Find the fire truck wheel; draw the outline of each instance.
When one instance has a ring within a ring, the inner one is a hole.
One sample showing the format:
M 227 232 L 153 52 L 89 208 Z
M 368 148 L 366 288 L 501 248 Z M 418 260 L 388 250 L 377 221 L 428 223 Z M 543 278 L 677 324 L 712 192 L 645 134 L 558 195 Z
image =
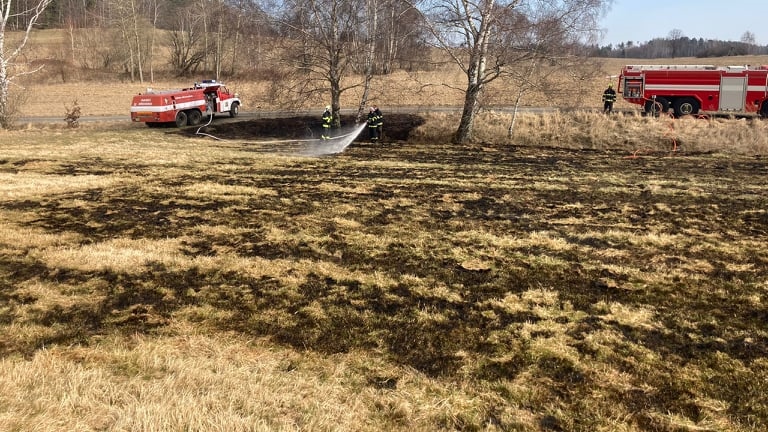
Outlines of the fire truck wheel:
M 177 127 L 183 127 L 187 125 L 188 119 L 187 115 L 184 111 L 179 111 L 176 116 L 175 123 Z
M 202 115 L 200 111 L 195 109 L 188 111 L 187 115 L 188 119 L 188 124 L 191 125 L 197 125 L 201 123 L 202 119 Z
M 660 114 L 666 114 L 669 109 L 669 103 L 666 99 L 662 98 L 657 98 L 654 100 L 650 100 L 646 101 L 644 109 L 645 112 L 657 118 Z
M 232 104 L 231 107 L 230 112 L 229 110 L 230 117 L 234 118 L 238 116 L 239 112 L 239 103 L 236 102 Z
M 696 99 L 692 98 L 682 98 L 675 101 L 673 105 L 674 112 L 677 117 L 681 117 L 687 115 L 694 115 L 698 113 L 700 108 L 700 104 Z

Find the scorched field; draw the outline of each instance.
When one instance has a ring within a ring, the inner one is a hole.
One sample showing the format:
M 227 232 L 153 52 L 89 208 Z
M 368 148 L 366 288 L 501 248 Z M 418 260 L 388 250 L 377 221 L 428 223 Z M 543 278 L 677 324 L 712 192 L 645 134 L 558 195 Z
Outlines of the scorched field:
M 765 191 L 768 164 L 762 157 L 681 150 L 635 154 L 622 150 L 579 150 L 562 147 L 482 144 L 467 147 L 393 139 L 382 145 L 358 140 L 340 153 L 307 155 L 277 137 L 244 139 L 245 122 L 218 126 L 215 138 L 126 125 L 3 132 L 0 173 L 0 422 L 6 430 L 331 430 L 682 431 L 760 431 L 768 429 L 768 196 Z M 408 116 L 402 127 L 419 126 Z

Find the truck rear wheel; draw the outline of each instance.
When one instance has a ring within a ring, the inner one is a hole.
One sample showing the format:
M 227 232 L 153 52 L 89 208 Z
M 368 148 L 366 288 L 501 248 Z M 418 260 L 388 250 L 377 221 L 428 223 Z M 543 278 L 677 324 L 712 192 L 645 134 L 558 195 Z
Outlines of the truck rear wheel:
M 684 98 L 680 98 L 674 102 L 673 107 L 676 117 L 680 117 L 688 115 L 694 115 L 698 114 L 700 107 L 699 102 L 693 98 L 688 97 Z
M 188 121 L 188 117 L 186 113 L 182 111 L 179 111 L 176 116 L 175 121 L 176 126 L 179 127 L 183 127 L 187 125 Z
M 197 125 L 201 123 L 202 118 L 202 114 L 199 110 L 195 109 L 194 109 L 187 112 L 188 122 L 189 125 Z
M 231 105 L 230 112 L 229 110 L 230 117 L 234 118 L 238 116 L 239 112 L 239 103 L 235 102 Z
M 653 117 L 657 117 L 662 114 L 666 114 L 669 109 L 669 102 L 664 98 L 657 98 L 654 100 L 647 100 L 644 107 L 644 110 L 647 115 L 652 115 Z

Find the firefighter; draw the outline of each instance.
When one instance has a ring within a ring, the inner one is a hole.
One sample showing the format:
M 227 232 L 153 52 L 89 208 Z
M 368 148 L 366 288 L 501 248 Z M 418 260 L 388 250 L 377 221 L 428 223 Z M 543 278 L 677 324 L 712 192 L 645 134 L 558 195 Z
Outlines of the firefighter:
M 378 115 L 377 117 L 375 107 L 371 106 L 367 117 L 367 121 L 369 132 L 369 137 L 371 142 L 378 142 L 379 138 L 378 129 Z
M 377 105 L 373 106 L 377 121 L 376 124 L 376 129 L 377 137 L 379 140 L 383 140 L 383 115 Z
M 322 125 L 323 129 L 321 137 L 322 140 L 327 140 L 331 138 L 330 130 L 332 121 L 332 115 L 330 106 L 326 106 L 324 111 L 322 115 Z
M 616 100 L 616 93 L 613 87 L 610 83 L 603 93 L 602 98 L 604 105 L 603 112 L 608 114 L 612 113 L 613 105 Z

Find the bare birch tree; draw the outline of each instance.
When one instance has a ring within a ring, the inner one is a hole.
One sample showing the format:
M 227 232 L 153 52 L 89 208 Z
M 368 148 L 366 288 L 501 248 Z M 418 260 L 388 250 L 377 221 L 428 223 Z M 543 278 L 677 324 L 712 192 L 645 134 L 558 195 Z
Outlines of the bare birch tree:
M 137 4 L 138 0 L 110 0 L 110 5 L 112 9 L 114 25 L 118 28 L 122 37 L 123 45 L 128 51 L 128 59 L 126 67 L 129 73 L 132 82 L 136 80 L 137 72 L 140 83 L 144 83 L 143 68 L 143 60 L 142 55 L 143 41 L 141 28 L 144 23 L 144 19 L 141 15 Z
M 368 102 L 370 92 L 370 88 L 373 77 L 373 63 L 376 51 L 376 39 L 378 32 L 378 0 L 366 0 L 367 24 L 367 30 L 366 34 L 367 38 L 364 61 L 364 78 L 363 91 L 357 113 L 356 118 L 356 122 L 360 122 L 363 118 L 365 106 Z
M 384 5 L 380 28 L 382 29 L 383 36 L 378 43 L 378 58 L 380 58 L 379 72 L 383 74 L 389 74 L 396 68 L 395 63 L 398 58 L 401 54 L 401 46 L 410 44 L 413 45 L 422 31 L 418 15 L 418 11 L 405 0 L 386 0 Z
M 154 71 L 155 47 L 158 20 L 160 11 L 160 5 L 158 0 L 149 0 L 148 6 L 151 16 L 152 25 L 150 31 L 150 39 L 148 53 L 148 57 L 150 77 L 150 83 L 155 81 Z
M 487 85 L 498 78 L 508 75 L 512 67 L 520 64 L 535 65 L 534 59 L 539 58 L 543 61 L 552 61 L 578 40 L 598 32 L 597 21 L 611 0 L 436 0 L 423 3 L 422 13 L 435 45 L 444 51 L 467 77 L 461 118 L 453 139 L 454 143 L 465 143 L 472 140 L 474 121 L 480 106 L 480 99 Z
M 18 77 L 36 72 L 41 68 L 29 70 L 15 63 L 24 49 L 29 39 L 30 34 L 35 24 L 48 6 L 52 0 L 40 0 L 27 4 L 28 8 L 24 9 L 15 8 L 13 0 L 0 0 L 0 127 L 6 129 L 11 127 L 18 113 L 19 107 L 15 104 L 11 94 L 11 86 Z M 7 41 L 6 37 L 9 31 L 9 24 L 18 17 L 24 17 L 27 25 L 19 31 L 23 34 L 20 39 L 12 48 L 6 46 Z

